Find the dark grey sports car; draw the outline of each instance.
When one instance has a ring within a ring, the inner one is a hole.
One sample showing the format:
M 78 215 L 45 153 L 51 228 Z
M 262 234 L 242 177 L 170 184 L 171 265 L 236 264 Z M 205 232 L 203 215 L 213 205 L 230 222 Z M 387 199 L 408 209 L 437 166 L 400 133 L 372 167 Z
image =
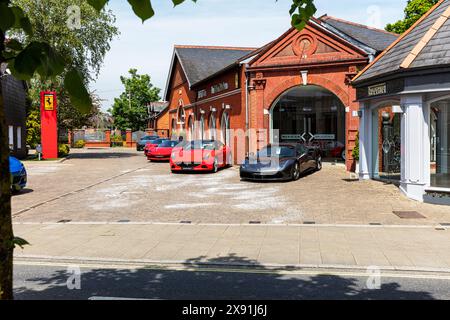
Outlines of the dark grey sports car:
M 256 156 L 252 156 L 246 159 L 240 168 L 240 177 L 244 180 L 256 180 L 263 181 L 278 180 L 285 181 L 290 180 L 297 181 L 301 176 L 301 174 L 311 171 L 318 171 L 322 169 L 322 161 L 320 149 L 315 148 L 308 148 L 300 144 L 278 144 L 276 145 L 269 145 L 258 152 Z
M 159 139 L 159 136 L 145 136 L 141 138 L 136 144 L 137 151 L 144 151 L 144 149 L 147 143 L 153 140 Z

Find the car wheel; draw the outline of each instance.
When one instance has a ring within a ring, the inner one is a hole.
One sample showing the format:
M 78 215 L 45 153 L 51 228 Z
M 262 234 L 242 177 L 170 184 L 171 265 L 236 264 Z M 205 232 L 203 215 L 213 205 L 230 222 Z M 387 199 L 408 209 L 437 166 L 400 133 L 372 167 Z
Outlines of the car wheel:
M 213 168 L 213 173 L 217 173 L 219 169 L 218 161 L 217 157 L 214 161 Z
M 341 154 L 341 156 L 342 160 L 346 161 L 346 150 L 343 150 Z
M 297 162 L 296 162 L 293 167 L 292 170 L 292 180 L 295 181 L 299 180 L 300 178 L 301 173 L 300 168 L 300 164 Z
M 323 165 L 322 164 L 322 159 L 320 156 L 316 161 L 316 171 L 318 171 L 322 170 Z

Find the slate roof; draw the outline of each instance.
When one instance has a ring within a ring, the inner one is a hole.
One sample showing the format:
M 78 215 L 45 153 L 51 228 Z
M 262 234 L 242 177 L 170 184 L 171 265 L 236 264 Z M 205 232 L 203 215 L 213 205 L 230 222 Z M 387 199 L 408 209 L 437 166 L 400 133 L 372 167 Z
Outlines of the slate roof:
M 326 15 L 323 16 L 318 19 L 322 21 L 336 29 L 350 37 L 367 46 L 374 49 L 379 52 L 384 50 L 396 40 L 399 36 L 396 34 L 392 33 L 382 30 L 373 28 L 363 25 L 339 19 Z
M 436 21 L 445 11 L 450 5 L 450 0 L 442 0 L 433 10 L 413 27 L 404 34 L 400 39 L 384 52 L 355 79 L 355 84 L 374 78 L 397 72 L 402 70 L 401 65 L 416 46 L 424 37 Z M 447 20 L 426 45 L 409 66 L 409 69 L 424 67 L 434 67 L 436 66 L 450 64 L 450 22 L 447 18 Z
M 241 58 L 249 54 L 249 53 L 257 49 L 253 48 L 238 48 L 216 47 L 208 47 L 176 46 L 175 49 L 176 54 L 179 59 L 191 87 L 192 86 L 229 66 L 237 62 Z

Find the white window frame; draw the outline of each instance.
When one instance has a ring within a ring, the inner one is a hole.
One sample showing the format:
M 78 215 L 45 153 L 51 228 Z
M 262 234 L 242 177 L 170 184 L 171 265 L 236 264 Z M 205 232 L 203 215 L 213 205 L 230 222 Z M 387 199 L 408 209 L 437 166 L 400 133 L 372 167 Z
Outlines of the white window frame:
M 14 126 L 10 126 L 12 125 L 8 126 L 8 139 L 10 148 L 14 149 Z
M 20 127 L 16 127 L 16 135 L 17 149 L 22 149 L 22 127 L 18 126 Z

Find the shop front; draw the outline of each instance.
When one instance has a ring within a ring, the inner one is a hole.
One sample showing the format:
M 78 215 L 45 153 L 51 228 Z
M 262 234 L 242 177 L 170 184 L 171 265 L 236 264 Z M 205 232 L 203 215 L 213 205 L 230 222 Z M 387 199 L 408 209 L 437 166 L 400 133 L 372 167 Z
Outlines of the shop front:
M 445 32 L 450 26 L 450 1 L 441 1 L 411 29 L 406 33 L 374 62 L 355 78 L 354 85 L 357 89 L 357 97 L 360 102 L 360 179 L 377 179 L 398 184 L 403 192 L 409 197 L 415 200 L 437 204 L 450 204 L 450 58 L 442 49 L 450 40 Z
M 324 153 L 325 158 L 345 161 L 346 157 L 345 147 L 346 143 L 346 116 L 345 107 L 338 97 L 328 90 L 322 87 L 313 85 L 295 87 L 284 93 L 272 107 L 270 115 L 271 121 L 271 142 L 292 142 L 301 143 L 308 146 L 318 146 Z

